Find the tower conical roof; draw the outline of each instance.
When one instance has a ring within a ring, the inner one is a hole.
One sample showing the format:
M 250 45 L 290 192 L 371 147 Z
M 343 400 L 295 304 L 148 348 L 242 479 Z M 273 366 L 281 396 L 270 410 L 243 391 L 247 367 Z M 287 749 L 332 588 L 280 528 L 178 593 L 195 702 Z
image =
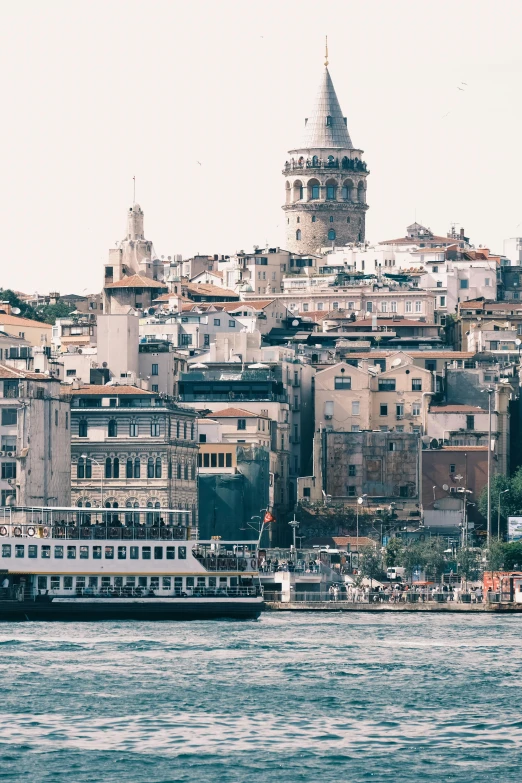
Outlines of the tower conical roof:
M 307 120 L 303 143 L 303 148 L 343 148 L 354 149 L 341 108 L 327 67 L 325 67 L 317 95 L 312 115 Z

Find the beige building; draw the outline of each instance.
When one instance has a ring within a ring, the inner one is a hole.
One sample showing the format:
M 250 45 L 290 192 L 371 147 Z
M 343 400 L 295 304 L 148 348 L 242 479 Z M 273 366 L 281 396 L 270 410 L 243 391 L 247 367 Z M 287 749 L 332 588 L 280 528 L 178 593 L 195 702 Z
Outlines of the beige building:
M 427 399 L 433 390 L 433 379 L 430 371 L 416 366 L 407 354 L 398 354 L 391 367 L 383 371 L 377 366 L 371 366 L 367 360 L 363 360 L 356 366 L 342 362 L 317 372 L 315 378 L 315 432 L 326 429 L 338 432 L 357 432 L 362 430 L 408 432 L 421 433 L 425 427 L 425 416 L 427 409 Z
M 33 346 L 40 346 L 51 345 L 52 329 L 52 325 L 12 315 L 8 315 L 4 313 L 0 313 L 0 331 L 4 332 L 15 337 L 21 338 L 28 341 Z

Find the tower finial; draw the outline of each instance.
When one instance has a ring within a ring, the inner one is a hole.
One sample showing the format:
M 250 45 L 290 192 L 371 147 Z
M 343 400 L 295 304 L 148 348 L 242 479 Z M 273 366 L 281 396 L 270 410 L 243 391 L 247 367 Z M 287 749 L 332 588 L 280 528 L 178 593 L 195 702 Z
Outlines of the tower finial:
M 325 40 L 325 67 L 327 67 L 329 63 L 328 58 L 328 38 L 326 35 Z
M 133 205 L 135 204 L 136 186 L 136 178 L 137 177 L 133 176 Z

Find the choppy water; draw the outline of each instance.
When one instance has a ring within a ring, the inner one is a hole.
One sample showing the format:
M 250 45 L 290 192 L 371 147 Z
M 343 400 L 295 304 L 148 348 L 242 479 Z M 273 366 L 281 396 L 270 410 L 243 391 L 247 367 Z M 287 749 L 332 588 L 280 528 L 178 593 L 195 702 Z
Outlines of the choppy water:
M 0 780 L 60 783 L 171 783 L 288 782 L 307 781 L 466 781 L 518 781 L 522 746 L 522 617 L 419 615 L 298 615 L 266 614 L 257 622 L 58 624 L 0 625 Z

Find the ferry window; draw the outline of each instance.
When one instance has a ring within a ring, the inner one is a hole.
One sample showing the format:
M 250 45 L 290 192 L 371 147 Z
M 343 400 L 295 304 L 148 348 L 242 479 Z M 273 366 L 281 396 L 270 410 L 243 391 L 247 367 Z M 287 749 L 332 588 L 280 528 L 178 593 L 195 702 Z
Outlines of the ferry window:
M 165 577 L 165 575 L 162 579 L 162 589 L 165 590 L 171 590 L 171 577 Z
M 103 576 L 101 578 L 101 584 L 102 588 L 106 588 L 110 587 L 111 583 L 111 577 Z
M 163 559 L 163 547 L 161 546 L 155 546 L 154 549 L 154 559 Z
M 232 454 L 230 453 L 226 453 L 225 458 L 226 456 L 226 467 L 232 467 Z
M 123 577 L 119 576 L 121 577 L 114 577 L 114 586 L 117 587 L 122 587 L 123 585 Z
M 18 558 L 22 558 L 26 555 L 24 555 L 25 547 L 24 545 L 15 545 L 15 557 Z
M 232 586 L 236 587 L 238 583 L 238 581 L 237 577 L 231 577 L 230 580 L 230 584 L 231 588 Z
M 186 548 L 185 546 L 181 546 L 179 547 L 178 548 L 178 558 L 181 559 L 186 559 Z
M 31 558 L 37 558 L 37 552 L 38 548 L 37 545 L 29 545 L 28 548 L 28 557 Z
M 166 559 L 173 560 L 175 559 L 175 547 L 173 546 L 167 546 L 166 549 Z
M 50 545 L 42 545 L 41 550 L 41 557 L 47 559 L 49 559 L 51 555 L 51 549 Z
M 87 546 L 80 546 L 80 559 L 88 559 L 89 557 L 89 547 Z
M 78 576 L 80 577 L 76 577 L 76 587 L 77 591 L 82 591 L 85 587 L 86 580 L 84 576 Z
M 96 576 L 90 576 L 89 579 L 89 587 L 97 589 L 98 587 L 98 577 Z
M 135 546 L 131 546 L 130 549 L 130 559 L 138 559 L 139 557 L 139 547 Z
M 106 546 L 105 549 L 105 559 L 114 559 L 114 547 L 112 546 Z
M 48 582 L 46 576 L 38 576 L 37 581 L 37 588 L 40 590 L 47 590 L 47 586 Z
M 195 586 L 194 585 L 194 577 L 187 577 L 186 580 L 186 586 L 187 588 Z
M 60 577 L 58 576 L 51 576 L 50 579 L 50 586 L 51 590 L 59 590 L 60 588 Z
M 11 545 L 9 544 L 3 544 L 2 547 L 2 557 L 7 557 L 5 558 L 11 557 Z
M 133 576 L 128 576 L 126 579 L 126 585 L 129 586 L 134 587 L 136 583 L 136 578 Z
M 209 587 L 215 588 L 217 584 L 217 582 L 216 577 L 209 577 L 208 583 Z
M 65 576 L 63 584 L 64 590 L 72 590 L 73 588 L 73 577 L 69 576 Z
M 178 595 L 181 593 L 183 586 L 183 581 L 182 577 L 174 577 L 174 586 L 176 595 Z
M 159 577 L 151 577 L 150 582 L 150 589 L 153 590 L 158 590 L 159 588 Z
M 145 546 L 143 547 L 142 548 L 142 559 L 150 560 L 151 558 L 151 547 L 149 546 Z
M 122 560 L 126 559 L 127 555 L 127 547 L 125 546 L 119 546 L 118 549 L 118 559 Z
M 70 559 L 76 559 L 76 546 L 67 546 L 67 558 Z
M 101 559 L 102 555 L 102 547 L 97 545 L 93 547 L 93 559 Z
M 147 577 L 140 577 L 142 576 L 138 577 L 138 586 L 141 587 L 147 587 Z
M 206 583 L 206 581 L 205 577 L 197 577 L 197 586 L 200 587 L 205 587 Z
M 219 577 L 220 587 L 226 587 L 227 585 L 227 577 Z

